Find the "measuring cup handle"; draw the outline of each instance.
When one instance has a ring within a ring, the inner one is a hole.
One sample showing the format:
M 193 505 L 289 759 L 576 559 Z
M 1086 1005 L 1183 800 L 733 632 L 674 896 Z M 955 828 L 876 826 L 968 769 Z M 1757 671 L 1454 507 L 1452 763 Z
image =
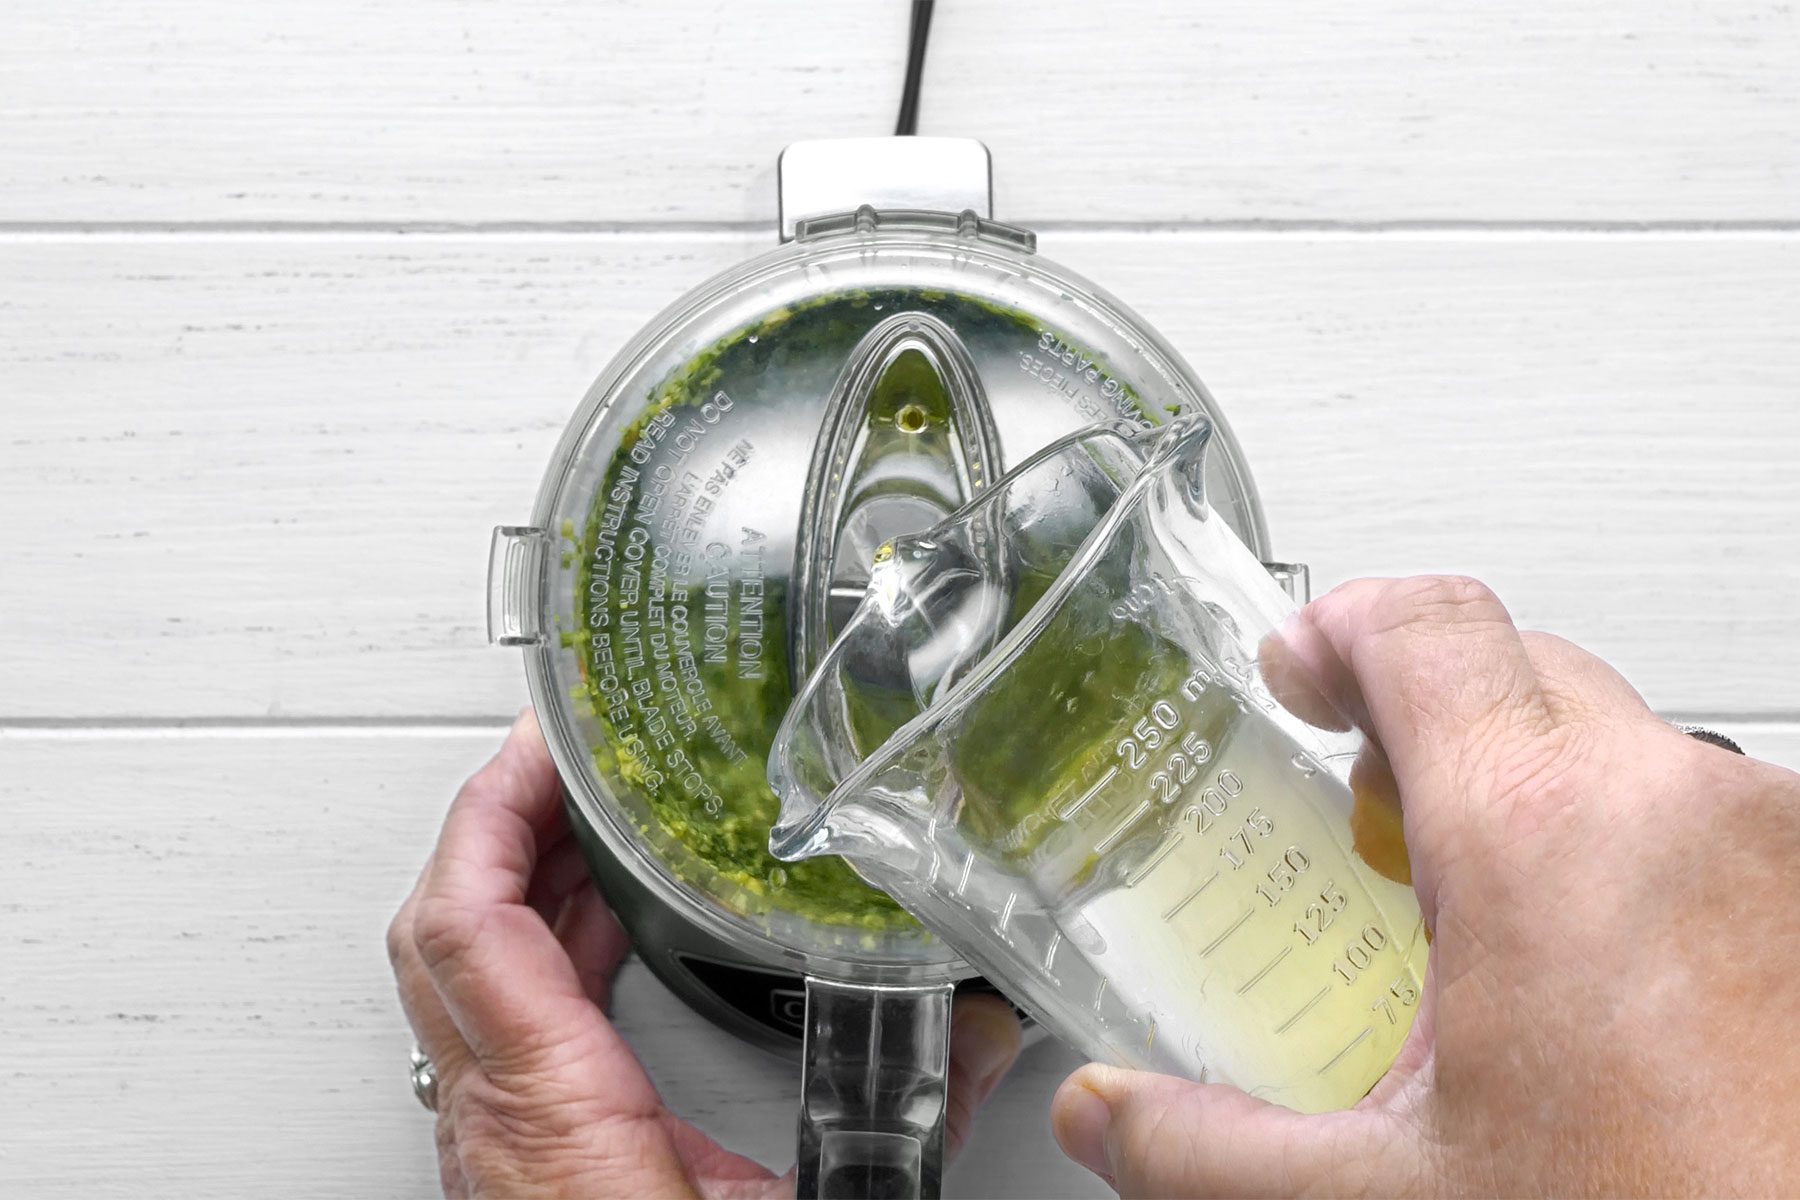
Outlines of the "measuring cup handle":
M 834 1200 L 841 1197 L 913 1198 L 932 1200 L 940 1195 L 952 985 L 898 986 L 863 985 L 808 977 L 806 981 L 806 1026 L 798 1139 L 796 1193 L 798 1200 Z

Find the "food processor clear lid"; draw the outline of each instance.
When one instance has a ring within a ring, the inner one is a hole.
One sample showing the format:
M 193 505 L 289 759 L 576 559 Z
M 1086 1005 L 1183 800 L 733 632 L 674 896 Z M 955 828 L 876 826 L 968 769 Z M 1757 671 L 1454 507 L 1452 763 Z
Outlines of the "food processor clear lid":
M 764 960 L 842 977 L 916 979 L 969 974 L 955 955 L 836 858 L 782 864 L 766 848 L 779 805 L 765 780 L 765 760 L 791 699 L 863 592 L 873 556 L 888 539 L 941 521 L 1009 468 L 1060 437 L 1105 420 L 1156 426 L 1182 414 L 1205 413 L 1217 430 L 1204 484 L 1219 516 L 1263 559 L 1269 547 L 1251 477 L 1216 405 L 1190 369 L 1136 314 L 1092 284 L 1036 255 L 1033 234 L 965 212 L 863 209 L 796 221 L 793 241 L 702 284 L 651 321 L 591 388 L 551 459 L 530 525 L 497 530 L 490 583 L 490 631 L 495 640 L 524 646 L 533 701 L 573 801 L 618 857 L 654 892 L 705 927 Z

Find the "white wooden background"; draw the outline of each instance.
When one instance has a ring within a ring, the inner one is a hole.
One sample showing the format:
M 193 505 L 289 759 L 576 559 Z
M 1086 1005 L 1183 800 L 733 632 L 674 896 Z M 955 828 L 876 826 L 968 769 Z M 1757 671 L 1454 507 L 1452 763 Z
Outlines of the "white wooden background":
M 484 756 L 524 696 L 518 656 L 483 645 L 483 569 L 489 526 L 524 517 L 553 440 L 590 379 L 645 317 L 698 279 L 771 243 L 774 155 L 797 137 L 886 133 L 898 94 L 904 3 L 318 1 L 277 7 L 224 0 L 10 0 L 0 64 L 0 1194 L 44 1196 L 427 1196 L 435 1190 L 428 1119 L 413 1103 L 380 935 L 456 782 Z M 1614 660 L 1662 711 L 1726 727 L 1762 757 L 1800 765 L 1800 19 L 1789 3 L 1641 0 L 1135 5 L 944 0 L 933 33 L 920 131 L 981 136 L 994 148 L 1000 215 L 1041 228 L 1044 248 L 1138 306 L 1187 354 L 1225 405 L 1259 476 L 1280 553 L 1312 562 L 1320 586 L 1357 573 L 1466 570 L 1493 581 L 1523 622 L 1567 633 Z M 663 1002 L 655 981 L 628 967 L 619 1018 L 677 1107 L 738 1148 L 783 1163 L 792 1148 L 792 1074 Z M 1099 1184 L 1052 1149 L 1043 1112 L 1070 1056 L 1041 1046 L 991 1106 L 949 1187 L 963 1195 L 1089 1195 Z

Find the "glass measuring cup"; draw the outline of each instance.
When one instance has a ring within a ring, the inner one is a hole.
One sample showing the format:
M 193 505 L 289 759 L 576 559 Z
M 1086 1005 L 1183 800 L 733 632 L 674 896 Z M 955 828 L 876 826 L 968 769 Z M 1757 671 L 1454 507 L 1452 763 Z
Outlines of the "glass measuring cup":
M 880 548 L 864 598 L 781 723 L 768 771 L 783 808 L 769 844 L 784 859 L 841 854 L 1059 1036 L 1098 1060 L 1236 1085 L 1303 1112 L 1348 1107 L 1386 1071 L 1411 1025 L 1428 950 L 1392 802 L 1349 783 L 1361 736 L 1313 724 L 1270 694 L 1258 656 L 1295 606 L 1207 504 L 1202 485 L 1211 423 L 1191 416 L 1157 429 L 1102 425 L 1050 445 L 943 523 Z

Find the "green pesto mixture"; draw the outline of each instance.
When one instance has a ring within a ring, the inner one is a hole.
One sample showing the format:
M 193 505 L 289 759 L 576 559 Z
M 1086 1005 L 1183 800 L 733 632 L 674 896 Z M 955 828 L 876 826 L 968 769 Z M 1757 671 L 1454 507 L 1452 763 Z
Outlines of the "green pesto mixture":
M 592 561 L 607 501 L 618 483 L 630 480 L 630 452 L 658 416 L 704 404 L 723 386 L 738 394 L 739 383 L 780 378 L 792 364 L 831 364 L 833 376 L 868 329 L 895 311 L 920 310 L 943 319 L 972 345 L 984 335 L 1021 348 L 1035 343 L 1041 327 L 1029 317 L 968 296 L 906 289 L 838 293 L 775 311 L 702 351 L 653 391 L 639 418 L 624 432 L 583 530 L 564 524 L 565 563 L 576 563 L 576 627 L 562 638 L 579 655 L 583 678 L 574 698 L 594 713 L 606 736 L 592 750 L 601 777 L 624 781 L 641 793 L 660 831 L 645 829 L 654 843 L 661 833 L 678 840 L 722 879 L 749 894 L 731 902 L 747 912 L 768 904 L 826 924 L 877 931 L 910 925 L 912 919 L 884 894 L 866 885 L 840 857 L 821 857 L 785 864 L 768 853 L 768 835 L 780 805 L 765 779 L 766 758 L 795 690 L 787 666 L 786 564 L 771 564 L 762 586 L 765 625 L 760 642 L 760 678 L 744 678 L 740 668 L 742 628 L 730 623 L 724 663 L 698 665 L 716 724 L 678 735 L 672 746 L 645 754 L 643 742 L 622 738 L 597 680 L 625 675 L 619 644 L 605 650 L 589 630 L 611 625 L 629 608 L 617 586 L 606 591 L 608 612 L 590 612 Z M 976 808 L 1000 817 L 1009 763 L 993 763 L 973 780 Z M 1051 725 L 1071 697 L 1053 688 L 1036 693 L 1006 690 L 1034 708 L 1024 720 Z M 676 782 L 697 774 L 714 794 L 705 803 Z M 897 411 L 896 421 L 940 418 L 934 405 Z M 695 562 L 689 605 L 697 609 L 706 565 Z M 699 659 L 703 623 L 696 618 L 688 627 L 689 643 Z M 735 890 L 700 878 L 690 881 L 723 899 Z M 753 430 L 755 400 L 746 392 L 739 401 Z M 1110 673 L 1097 668 L 1088 681 L 1105 684 Z M 720 727 L 729 732 L 729 742 L 713 736 Z M 730 493 L 719 501 L 729 518 Z

